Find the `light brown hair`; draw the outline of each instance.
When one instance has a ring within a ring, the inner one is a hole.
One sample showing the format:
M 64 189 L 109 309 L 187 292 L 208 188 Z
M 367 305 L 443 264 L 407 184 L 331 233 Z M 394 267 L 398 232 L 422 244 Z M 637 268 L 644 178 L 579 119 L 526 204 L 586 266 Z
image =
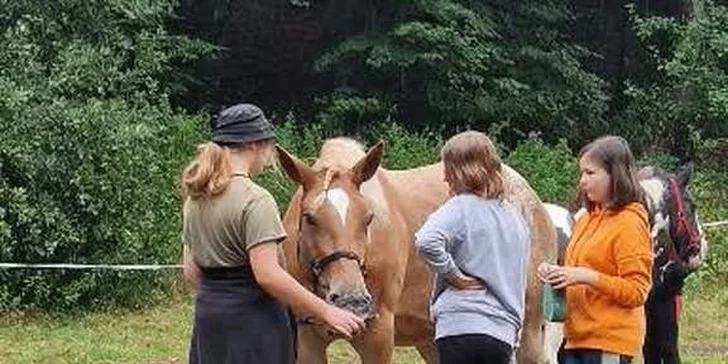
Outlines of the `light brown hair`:
M 266 139 L 239 145 L 220 145 L 213 142 L 208 142 L 198 146 L 198 152 L 195 158 L 184 170 L 182 174 L 182 180 L 183 198 L 211 197 L 223 192 L 230 182 L 232 177 L 231 153 L 236 153 L 244 149 L 257 147 L 259 148 L 267 144 L 271 143 L 271 139 Z
M 618 211 L 628 204 L 634 202 L 641 202 L 643 198 L 643 192 L 637 180 L 637 165 L 628 143 L 624 138 L 615 136 L 604 136 L 586 145 L 579 153 L 579 159 L 585 157 L 601 166 L 610 176 L 610 199 L 603 207 L 612 211 Z M 593 211 L 595 204 L 587 198 L 582 190 L 580 193 L 583 206 L 589 211 Z
M 198 154 L 193 161 L 183 171 L 182 178 L 183 196 L 186 197 L 196 198 L 204 196 L 210 197 L 221 193 L 226 188 L 232 177 L 231 173 L 230 152 L 229 148 L 221 146 L 213 142 L 209 142 L 198 146 Z
M 456 135 L 450 138 L 442 149 L 441 155 L 444 165 L 446 180 L 450 183 L 452 191 L 457 194 L 466 193 L 472 193 L 482 197 L 502 199 L 504 195 L 504 187 L 501 162 L 494 144 L 484 133 L 473 131 L 467 131 Z

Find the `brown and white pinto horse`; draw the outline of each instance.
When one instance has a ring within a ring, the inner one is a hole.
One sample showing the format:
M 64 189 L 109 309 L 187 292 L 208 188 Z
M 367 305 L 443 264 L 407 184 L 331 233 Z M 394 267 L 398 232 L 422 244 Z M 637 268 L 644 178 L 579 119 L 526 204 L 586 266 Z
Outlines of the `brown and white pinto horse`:
M 688 275 L 699 268 L 707 256 L 708 244 L 699 221 L 696 205 L 689 188 L 694 171 L 692 163 L 681 168 L 677 175 L 672 175 L 659 168 L 647 167 L 639 171 L 640 184 L 645 192 L 645 204 L 650 216 L 654 254 L 653 275 L 653 285 L 645 306 L 647 331 L 643 351 L 645 364 L 680 363 L 678 341 L 682 288 Z
M 384 144 L 379 143 L 366 153 L 358 143 L 346 138 L 338 138 L 326 141 L 315 164 L 311 167 L 277 146 L 280 164 L 290 178 L 300 185 L 289 206 L 283 220 L 288 236 L 284 243 L 287 269 L 298 281 L 327 301 L 368 318 L 367 331 L 349 341 L 365 364 L 391 363 L 394 346 L 415 346 L 427 363 L 435 363 L 434 329 L 429 317 L 429 303 L 433 277 L 424 264 L 417 256 L 413 241 L 415 233 L 429 214 L 448 198 L 448 189 L 443 180 L 442 166 L 437 164 L 406 171 L 391 171 L 380 168 Z M 555 233 L 548 216 L 539 199 L 523 178 L 510 168 L 505 167 L 506 199 L 517 206 L 529 225 L 532 239 L 525 321 L 517 357 L 519 363 L 545 363 L 540 300 L 540 284 L 536 277 L 536 268 L 541 261 L 555 262 Z M 298 324 L 298 362 L 305 364 L 327 363 L 326 348 L 335 338 L 319 325 Z

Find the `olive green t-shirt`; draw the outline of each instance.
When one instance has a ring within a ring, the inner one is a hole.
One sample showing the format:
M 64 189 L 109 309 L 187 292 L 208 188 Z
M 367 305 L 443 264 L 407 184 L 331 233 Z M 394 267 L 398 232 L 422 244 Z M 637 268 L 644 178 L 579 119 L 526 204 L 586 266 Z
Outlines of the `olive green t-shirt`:
M 247 178 L 235 177 L 223 192 L 211 198 L 188 198 L 185 202 L 183 210 L 183 222 L 182 241 L 187 245 L 195 263 L 201 267 L 232 267 L 249 265 L 248 250 L 261 243 L 280 242 L 286 235 L 280 219 L 280 215 L 276 202 L 270 193 Z

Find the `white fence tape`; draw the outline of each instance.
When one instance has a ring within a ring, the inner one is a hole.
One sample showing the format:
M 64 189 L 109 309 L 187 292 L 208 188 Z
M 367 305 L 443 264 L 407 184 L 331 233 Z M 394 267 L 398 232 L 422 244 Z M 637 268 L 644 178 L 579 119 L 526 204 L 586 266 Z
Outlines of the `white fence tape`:
M 724 221 L 719 221 L 702 224 L 700 225 L 703 227 L 711 227 L 728 226 L 728 220 L 722 220 Z

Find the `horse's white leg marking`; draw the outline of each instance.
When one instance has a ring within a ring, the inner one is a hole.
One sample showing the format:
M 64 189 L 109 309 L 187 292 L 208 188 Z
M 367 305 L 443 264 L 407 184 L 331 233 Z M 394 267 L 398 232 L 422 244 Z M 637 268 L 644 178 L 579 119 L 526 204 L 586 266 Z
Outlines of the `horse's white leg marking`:
M 564 337 L 563 336 L 563 323 L 553 322 L 546 322 L 544 328 L 544 349 L 549 361 L 547 362 L 550 364 L 559 364 L 557 359 L 559 350 Z

